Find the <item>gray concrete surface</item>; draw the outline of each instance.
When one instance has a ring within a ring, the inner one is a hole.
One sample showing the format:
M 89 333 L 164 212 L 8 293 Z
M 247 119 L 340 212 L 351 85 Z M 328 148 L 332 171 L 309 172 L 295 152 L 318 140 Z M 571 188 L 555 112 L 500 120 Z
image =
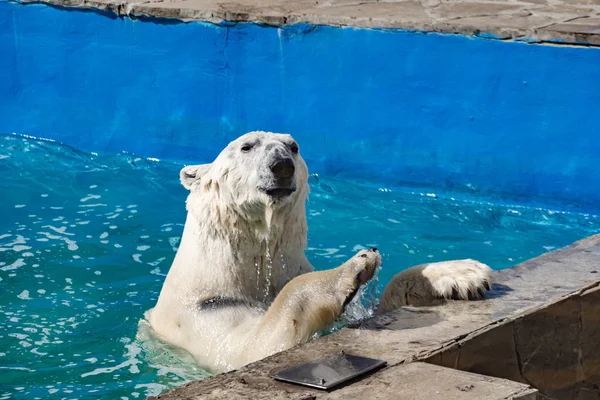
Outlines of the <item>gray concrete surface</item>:
M 174 391 L 156 398 L 165 399 L 221 399 L 225 400 L 250 399 L 254 400 L 273 399 L 311 400 L 322 399 L 340 400 L 357 399 L 382 400 L 398 399 L 415 400 L 502 400 L 506 399 L 525 400 L 539 400 L 539 392 L 528 385 L 507 380 L 460 371 L 435 365 L 417 362 L 386 369 L 365 378 L 360 385 L 349 385 L 330 392 L 305 390 L 301 389 L 293 391 L 275 386 L 260 392 L 246 391 L 240 386 L 215 388 L 208 393 L 185 390 Z
M 433 400 L 437 399 L 450 400 L 498 400 L 503 399 L 526 400 L 538 400 L 538 391 L 527 385 L 503 379 L 489 377 L 424 363 L 409 363 L 393 369 L 388 369 L 370 377 L 360 386 L 349 386 L 318 397 L 336 400 L 360 399 L 379 400 L 403 399 L 412 400 Z
M 71 7 L 95 8 L 114 12 L 124 16 L 148 16 L 216 22 L 227 21 L 249 21 L 275 25 L 285 25 L 301 23 L 374 28 L 389 28 L 473 35 L 492 35 L 501 39 L 518 39 L 559 43 L 593 45 L 600 46 L 600 0 L 362 0 L 240 0 L 230 1 L 208 0 L 25 0 L 21 2 L 42 2 Z
M 379 391 L 400 391 L 396 377 L 406 374 L 405 365 L 412 362 L 423 361 L 482 374 L 496 376 L 533 385 L 549 398 L 574 399 L 600 399 L 600 260 L 600 235 L 596 235 L 559 250 L 545 254 L 514 267 L 496 273 L 497 282 L 485 301 L 451 302 L 442 306 L 416 309 L 406 308 L 372 319 L 354 327 L 345 328 L 336 333 L 272 356 L 230 373 L 218 375 L 164 393 L 156 399 L 204 398 L 210 399 L 250 398 L 257 399 L 334 399 L 346 394 L 348 398 L 369 398 Z M 279 370 L 307 361 L 343 351 L 347 353 L 382 359 L 388 361 L 388 368 L 342 389 L 327 393 L 274 381 L 270 376 Z M 434 385 L 439 381 L 433 378 L 428 385 Z
M 530 384 L 546 396 L 553 399 L 600 399 L 600 286 L 579 291 L 546 307 L 486 328 L 482 331 L 473 333 L 423 361 L 458 369 Z

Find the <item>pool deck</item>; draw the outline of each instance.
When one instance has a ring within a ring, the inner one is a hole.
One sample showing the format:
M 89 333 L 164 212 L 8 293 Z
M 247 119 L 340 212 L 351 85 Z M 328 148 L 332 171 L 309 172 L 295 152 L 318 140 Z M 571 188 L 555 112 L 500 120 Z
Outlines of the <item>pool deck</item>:
M 600 0 L 490 0 L 486 1 L 460 0 L 390 0 L 386 1 L 370 0 L 245 0 L 229 1 L 195 0 L 25 0 L 21 3 L 45 3 L 59 6 L 91 8 L 115 13 L 120 16 L 172 18 L 185 21 L 232 22 L 253 22 L 277 26 L 300 24 L 325 25 L 368 28 L 385 28 L 469 35 L 508 40 L 591 46 L 600 46 Z
M 600 349 L 597 345 L 600 329 L 600 235 L 596 235 L 559 250 L 545 254 L 509 269 L 498 271 L 494 288 L 485 301 L 451 302 L 443 306 L 417 309 L 406 308 L 367 321 L 360 326 L 343 329 L 336 333 L 272 356 L 230 373 L 217 375 L 161 394 L 157 399 L 201 398 L 206 399 L 288 399 L 394 398 L 399 393 L 423 393 L 423 398 L 466 399 L 471 398 L 537 398 L 530 385 L 548 398 L 577 399 L 600 397 Z M 280 370 L 311 360 L 341 352 L 386 360 L 388 365 L 385 369 L 353 384 L 331 392 L 325 392 L 274 381 L 271 376 Z M 425 375 L 421 380 L 409 379 L 412 370 L 405 369 L 412 362 L 424 362 L 480 375 L 450 375 L 446 369 L 429 369 L 425 366 L 415 367 Z M 478 390 L 488 390 L 482 382 L 491 377 L 519 382 L 525 386 L 512 386 L 499 382 L 493 395 L 484 395 Z M 455 380 L 476 387 L 473 397 L 449 383 Z M 431 395 L 432 387 L 439 391 L 439 395 Z

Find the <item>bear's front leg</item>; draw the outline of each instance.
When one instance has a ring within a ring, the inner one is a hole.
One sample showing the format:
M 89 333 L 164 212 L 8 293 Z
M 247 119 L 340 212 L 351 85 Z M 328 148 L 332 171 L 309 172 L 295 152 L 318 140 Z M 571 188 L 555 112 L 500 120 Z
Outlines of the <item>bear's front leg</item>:
M 253 339 L 248 342 L 248 363 L 257 360 L 307 341 L 316 333 L 326 328 L 343 312 L 345 307 L 354 297 L 361 285 L 367 283 L 373 276 L 377 267 L 381 264 L 381 257 L 377 249 L 372 248 L 368 250 L 362 250 L 339 267 L 331 270 L 312 272 L 301 275 L 288 282 L 277 296 L 269 308 L 253 333 Z
M 486 290 L 490 290 L 492 282 L 492 270 L 489 266 L 474 260 L 466 259 L 419 265 L 408 269 L 396 275 L 385 288 L 376 313 L 381 314 L 392 311 L 406 305 L 415 306 L 426 306 L 438 304 L 448 299 L 459 300 L 473 300 L 483 298 Z

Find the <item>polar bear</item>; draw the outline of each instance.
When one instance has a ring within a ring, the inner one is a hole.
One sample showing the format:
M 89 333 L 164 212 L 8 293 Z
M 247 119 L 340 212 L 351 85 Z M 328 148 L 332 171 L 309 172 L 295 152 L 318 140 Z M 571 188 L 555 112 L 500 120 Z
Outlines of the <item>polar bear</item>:
M 308 193 L 308 169 L 300 154 L 297 142 L 290 135 L 265 132 L 250 132 L 231 142 L 211 164 L 184 167 L 180 174 L 181 184 L 190 191 L 186 204 L 188 212 L 180 245 L 162 288 L 156 306 L 146 314 L 151 327 L 163 339 L 190 352 L 200 364 L 216 372 L 228 371 L 307 341 L 316 333 L 324 329 L 339 316 L 361 286 L 370 280 L 381 261 L 381 256 L 376 248 L 360 251 L 336 269 L 315 272 L 306 257 L 307 229 L 305 206 Z M 384 290 L 378 311 L 382 313 L 404 305 L 427 305 L 442 299 L 470 299 L 483 297 L 491 282 L 491 269 L 485 265 L 472 260 L 459 260 L 414 267 L 397 275 Z

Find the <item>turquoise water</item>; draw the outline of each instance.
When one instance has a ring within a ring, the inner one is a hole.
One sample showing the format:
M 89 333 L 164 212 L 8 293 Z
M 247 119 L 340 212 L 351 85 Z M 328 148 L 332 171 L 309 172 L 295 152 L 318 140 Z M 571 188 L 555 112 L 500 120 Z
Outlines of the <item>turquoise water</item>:
M 176 250 L 185 217 L 184 202 L 186 191 L 178 184 L 179 165 L 123 154 L 97 156 L 54 143 L 11 135 L 0 137 L 0 293 L 0 399 L 63 398 L 141 398 L 208 374 L 192 364 L 186 355 L 160 344 L 148 345 L 135 337 L 143 312 L 153 306 Z M 467 257 L 477 258 L 498 270 L 600 231 L 600 217 L 518 205 L 491 204 L 476 198 L 451 196 L 312 175 L 310 181 L 312 191 L 308 205 L 309 233 L 308 257 L 318 269 L 334 267 L 363 246 L 377 246 L 385 258 L 378 282 L 382 286 L 397 272 L 413 264 Z

